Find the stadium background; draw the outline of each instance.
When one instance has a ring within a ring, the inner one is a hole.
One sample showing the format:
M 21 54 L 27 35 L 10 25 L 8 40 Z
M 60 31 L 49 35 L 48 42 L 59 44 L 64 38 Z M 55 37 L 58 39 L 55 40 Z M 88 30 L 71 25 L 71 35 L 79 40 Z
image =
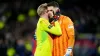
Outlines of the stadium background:
M 36 26 L 36 24 L 38 20 L 38 16 L 36 12 L 37 7 L 42 3 L 53 1 L 53 0 L 0 0 L 0 56 L 31 56 L 32 52 L 32 45 L 34 49 L 35 47 L 35 38 L 34 34 Z M 70 17 L 74 23 L 75 27 L 76 36 L 75 39 L 76 39 L 74 49 L 74 56 L 100 56 L 100 9 L 98 1 L 82 0 L 54 0 L 56 1 L 60 4 L 61 13 L 65 15 Z

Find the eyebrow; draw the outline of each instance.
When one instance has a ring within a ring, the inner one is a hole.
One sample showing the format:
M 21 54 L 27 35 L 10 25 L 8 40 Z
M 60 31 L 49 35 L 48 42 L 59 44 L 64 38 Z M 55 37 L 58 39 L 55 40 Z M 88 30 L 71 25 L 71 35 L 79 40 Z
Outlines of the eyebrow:
M 54 11 L 52 10 L 47 10 L 50 11 Z
M 52 11 L 54 10 L 47 10 L 47 12 Z

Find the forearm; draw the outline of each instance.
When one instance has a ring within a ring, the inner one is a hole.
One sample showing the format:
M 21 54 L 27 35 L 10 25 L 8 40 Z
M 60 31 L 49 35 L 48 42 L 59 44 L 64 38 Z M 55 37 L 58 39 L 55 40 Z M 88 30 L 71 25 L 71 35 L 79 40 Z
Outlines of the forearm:
M 55 26 L 56 30 L 55 28 L 56 31 L 54 31 L 58 34 L 56 35 L 61 35 L 62 33 L 60 25 L 58 21 L 55 22 Z
M 72 52 L 74 46 L 74 42 L 75 40 L 73 35 L 71 35 L 68 40 L 68 49 L 67 47 L 65 56 L 70 56 Z
M 74 35 L 70 35 L 72 36 L 69 36 L 68 43 L 68 47 L 74 48 L 72 47 L 74 47 L 75 39 Z
M 45 31 L 46 31 L 52 34 L 57 35 L 61 35 L 62 34 L 59 22 L 57 21 L 54 22 L 55 26 L 50 24 L 47 20 L 46 24 L 45 21 L 42 21 L 42 25 L 41 25 Z M 48 23 L 48 24 L 47 25 L 47 23 Z

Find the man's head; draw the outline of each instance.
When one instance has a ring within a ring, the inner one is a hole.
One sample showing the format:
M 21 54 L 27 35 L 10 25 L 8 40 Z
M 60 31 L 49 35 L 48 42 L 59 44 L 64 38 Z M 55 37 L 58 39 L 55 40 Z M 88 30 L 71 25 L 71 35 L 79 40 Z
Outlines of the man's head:
M 44 15 L 44 14 L 47 15 L 48 14 L 47 11 L 47 3 L 43 3 L 45 4 L 42 4 L 38 7 L 37 12 L 39 16 Z
M 54 15 L 59 9 L 60 12 L 59 5 L 57 2 L 54 1 L 49 3 L 48 3 L 47 7 L 48 6 L 47 10 L 50 10 L 48 11 L 52 10 Z

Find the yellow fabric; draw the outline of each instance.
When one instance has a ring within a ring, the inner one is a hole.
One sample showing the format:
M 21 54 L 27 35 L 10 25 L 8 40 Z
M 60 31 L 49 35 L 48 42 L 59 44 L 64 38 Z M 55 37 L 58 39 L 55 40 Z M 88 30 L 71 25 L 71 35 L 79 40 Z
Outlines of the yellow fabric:
M 50 38 L 49 33 L 57 35 L 61 35 L 61 30 L 60 26 L 58 22 L 55 22 L 55 26 L 53 26 L 49 28 L 50 24 L 48 20 L 43 18 L 40 18 L 37 24 L 36 32 L 37 44 L 36 51 L 35 52 L 35 56 L 52 56 L 52 43 L 50 42 L 52 42 Z

